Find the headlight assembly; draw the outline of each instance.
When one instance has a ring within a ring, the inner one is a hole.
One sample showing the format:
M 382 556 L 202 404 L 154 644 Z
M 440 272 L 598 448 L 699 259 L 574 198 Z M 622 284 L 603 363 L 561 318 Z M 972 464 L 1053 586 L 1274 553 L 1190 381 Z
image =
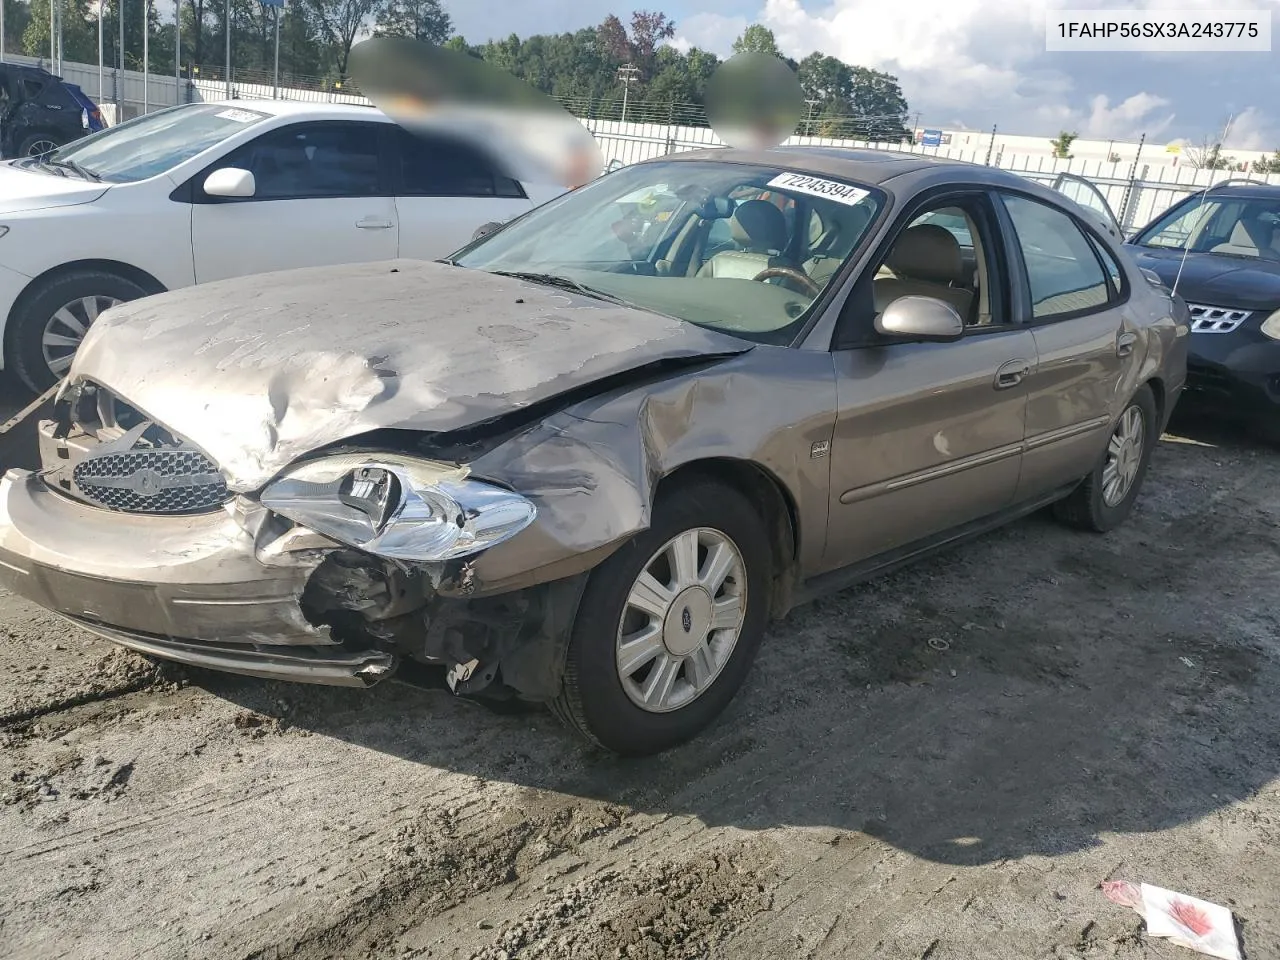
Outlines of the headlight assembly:
M 509 539 L 529 525 L 536 516 L 536 508 L 528 499 L 497 486 L 466 477 L 464 470 L 396 455 L 371 454 L 339 456 L 301 464 L 268 485 L 260 496 L 263 506 L 320 534 L 386 558 L 420 562 L 453 559 L 474 554 Z
M 1276 340 L 1280 340 L 1280 310 L 1277 310 L 1264 320 L 1260 330 L 1264 335 Z

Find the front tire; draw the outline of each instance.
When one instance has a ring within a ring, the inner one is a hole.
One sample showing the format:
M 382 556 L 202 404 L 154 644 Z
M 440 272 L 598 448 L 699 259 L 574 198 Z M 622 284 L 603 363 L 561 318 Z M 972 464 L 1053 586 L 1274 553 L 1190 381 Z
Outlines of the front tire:
M 1159 438 L 1159 413 L 1152 390 L 1144 384 L 1132 396 L 1113 428 L 1107 447 L 1088 477 L 1066 498 L 1054 505 L 1055 516 L 1067 525 L 1096 532 L 1107 532 L 1121 525 L 1131 513 L 1147 471 L 1152 453 Z
M 46 390 L 66 373 L 83 336 L 102 311 L 117 304 L 145 296 L 148 292 L 136 283 L 115 274 L 99 270 L 76 270 L 44 281 L 23 295 L 12 315 L 6 334 L 6 351 L 8 363 L 22 382 L 36 393 Z
M 767 626 L 773 560 L 770 538 L 757 509 L 737 490 L 711 480 L 699 479 L 672 486 L 655 503 L 652 524 L 597 567 L 588 581 L 571 634 L 561 694 L 552 704 L 553 712 L 572 729 L 606 749 L 628 757 L 655 754 L 690 739 L 710 724 L 728 705 L 748 673 Z

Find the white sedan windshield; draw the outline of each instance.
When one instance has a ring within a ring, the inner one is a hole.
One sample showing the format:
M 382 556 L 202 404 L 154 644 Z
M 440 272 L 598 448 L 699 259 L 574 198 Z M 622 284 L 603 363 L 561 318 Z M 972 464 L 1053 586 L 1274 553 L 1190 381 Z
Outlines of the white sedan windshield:
M 156 176 L 216 145 L 247 126 L 261 122 L 269 115 L 256 111 L 213 103 L 174 107 L 139 117 L 64 146 L 43 158 L 34 159 L 23 164 L 35 165 L 42 161 L 74 163 L 91 175 L 108 182 L 133 182 Z
M 884 204 L 881 191 L 851 181 L 762 165 L 689 160 L 646 163 L 617 171 L 546 205 L 462 251 L 455 260 L 461 266 L 522 276 L 530 281 L 572 285 L 637 306 L 755 341 L 788 344 L 806 320 L 808 311 L 864 236 Z

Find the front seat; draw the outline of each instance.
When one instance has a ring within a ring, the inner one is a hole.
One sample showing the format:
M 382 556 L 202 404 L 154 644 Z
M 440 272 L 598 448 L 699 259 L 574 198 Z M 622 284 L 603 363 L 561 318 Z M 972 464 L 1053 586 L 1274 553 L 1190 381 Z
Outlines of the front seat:
M 764 200 L 754 199 L 739 204 L 730 220 L 730 231 L 733 240 L 742 250 L 718 252 L 699 269 L 697 277 L 752 279 L 768 267 L 788 265 L 786 259 L 781 256 L 787 242 L 787 229 L 784 215 L 775 205 Z
M 1274 235 L 1274 228 L 1269 224 L 1265 224 L 1258 219 L 1241 220 L 1235 224 L 1228 243 L 1215 245 L 1209 252 L 1251 257 L 1262 257 L 1273 259 L 1278 257 Z
M 877 277 L 874 282 L 875 308 L 879 314 L 893 301 L 905 296 L 920 296 L 931 297 L 949 303 L 966 322 L 971 322 L 974 292 L 964 287 L 966 276 L 960 244 L 951 232 L 935 224 L 919 224 L 904 231 L 898 238 L 884 263 L 894 273 L 895 277 Z

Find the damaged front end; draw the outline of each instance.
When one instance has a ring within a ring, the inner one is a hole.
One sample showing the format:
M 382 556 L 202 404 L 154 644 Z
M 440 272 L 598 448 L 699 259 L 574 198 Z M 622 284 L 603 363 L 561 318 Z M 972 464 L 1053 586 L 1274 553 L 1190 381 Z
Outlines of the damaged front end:
M 537 514 L 533 504 L 510 490 L 469 477 L 466 469 L 388 453 L 357 453 L 305 459 L 282 473 L 256 496 L 232 492 L 212 458 L 197 446 L 92 381 L 79 380 L 59 396 L 54 419 L 40 423 L 41 471 L 9 471 L 0 482 L 0 583 L 101 636 L 146 654 L 197 666 L 275 679 L 367 687 L 393 673 L 403 659 L 449 667 L 448 684 L 458 694 L 548 700 L 559 690 L 558 664 L 585 577 L 578 576 L 490 597 L 474 597 L 474 557 L 526 528 Z

